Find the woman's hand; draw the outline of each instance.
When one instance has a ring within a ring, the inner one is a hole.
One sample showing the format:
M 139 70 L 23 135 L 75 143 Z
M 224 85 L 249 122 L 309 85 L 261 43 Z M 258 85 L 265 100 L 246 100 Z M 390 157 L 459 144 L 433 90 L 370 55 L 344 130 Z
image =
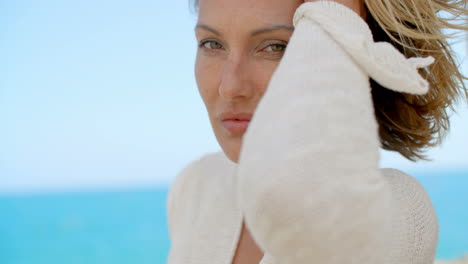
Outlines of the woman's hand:
M 326 1 L 333 1 L 346 6 L 354 11 L 362 17 L 364 17 L 365 13 L 364 5 L 363 0 L 304 0 L 304 2 Z

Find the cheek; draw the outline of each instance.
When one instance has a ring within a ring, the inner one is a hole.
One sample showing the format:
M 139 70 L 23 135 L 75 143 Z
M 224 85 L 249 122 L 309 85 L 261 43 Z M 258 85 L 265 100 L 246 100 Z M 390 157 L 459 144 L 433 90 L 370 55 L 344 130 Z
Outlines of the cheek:
M 255 77 L 256 86 L 260 93 L 263 95 L 267 89 L 272 76 L 273 76 L 274 72 L 279 64 L 279 61 L 264 61 L 257 63 L 253 69 L 253 73 Z
M 205 104 L 209 111 L 215 104 L 219 95 L 218 89 L 221 82 L 223 63 L 222 59 L 207 57 L 201 54 L 197 54 L 195 65 L 195 76 L 199 92 Z M 253 97 L 248 99 L 254 101 L 259 99 L 258 96 L 262 96 L 267 89 L 270 80 L 276 69 L 279 64 L 280 60 L 252 59 L 248 64 L 243 66 L 248 68 L 245 72 L 244 78 L 249 81 L 245 83 L 250 89 L 254 89 Z
M 195 63 L 195 77 L 198 89 L 201 96 L 207 108 L 211 105 L 213 105 L 216 98 L 217 93 L 217 89 L 219 82 L 219 72 L 220 67 L 212 60 L 207 59 L 202 55 L 197 55 Z

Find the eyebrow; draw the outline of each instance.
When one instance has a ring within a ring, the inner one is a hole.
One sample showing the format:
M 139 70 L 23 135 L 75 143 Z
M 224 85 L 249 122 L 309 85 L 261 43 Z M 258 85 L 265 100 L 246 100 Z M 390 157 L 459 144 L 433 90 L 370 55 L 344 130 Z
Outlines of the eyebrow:
M 283 30 L 294 31 L 294 26 L 284 25 L 273 25 L 275 26 L 260 28 L 255 30 L 251 32 L 250 36 L 252 37 L 257 35 L 267 33 L 273 31 L 279 30 Z M 204 24 L 197 24 L 194 29 L 195 30 L 198 28 L 204 29 L 213 33 L 219 36 L 223 35 L 217 30 L 211 27 Z

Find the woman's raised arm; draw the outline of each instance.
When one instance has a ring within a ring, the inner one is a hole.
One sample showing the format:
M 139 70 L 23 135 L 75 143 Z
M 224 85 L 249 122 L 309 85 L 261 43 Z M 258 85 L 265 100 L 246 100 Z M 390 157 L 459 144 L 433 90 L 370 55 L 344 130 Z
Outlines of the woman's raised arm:
M 431 58 L 407 59 L 388 43 L 374 43 L 367 24 L 352 10 L 336 2 L 320 1 L 301 4 L 294 16 L 295 29 L 283 58 L 272 77 L 268 88 L 259 104 L 244 136 L 236 175 L 238 202 L 250 231 L 259 246 L 281 264 L 318 263 L 322 264 L 365 263 L 387 263 L 392 228 L 391 215 L 395 210 L 390 187 L 378 168 L 379 162 L 379 145 L 378 128 L 374 113 L 369 76 L 387 88 L 398 91 L 423 94 L 429 89 L 427 83 L 418 73 L 417 68 L 427 66 L 432 62 Z

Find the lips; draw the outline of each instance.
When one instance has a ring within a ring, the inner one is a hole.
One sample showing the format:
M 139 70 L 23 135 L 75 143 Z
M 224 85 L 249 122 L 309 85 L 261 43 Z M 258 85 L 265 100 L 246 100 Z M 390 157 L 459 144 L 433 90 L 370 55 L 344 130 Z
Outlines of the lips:
M 249 126 L 250 120 L 229 119 L 228 119 L 224 120 L 223 119 L 222 123 L 225 129 L 226 129 L 233 134 L 244 134 Z
M 232 134 L 244 134 L 247 129 L 251 119 L 253 115 L 251 111 L 245 112 L 237 112 L 225 111 L 227 112 L 222 112 L 218 117 L 222 124 L 224 128 Z
M 224 112 L 219 115 L 218 116 L 219 120 L 223 120 L 222 121 L 231 119 L 234 120 L 251 120 L 253 114 L 249 112 Z

